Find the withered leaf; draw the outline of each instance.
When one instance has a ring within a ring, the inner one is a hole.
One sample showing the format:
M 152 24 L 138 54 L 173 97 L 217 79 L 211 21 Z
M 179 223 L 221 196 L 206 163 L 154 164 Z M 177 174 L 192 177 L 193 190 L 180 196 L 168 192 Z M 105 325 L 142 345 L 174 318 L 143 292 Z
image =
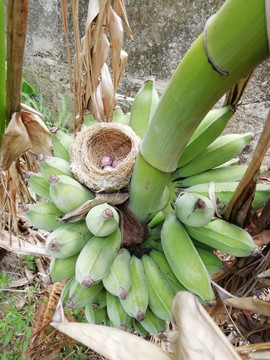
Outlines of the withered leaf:
M 50 133 L 40 118 L 35 114 L 28 112 L 22 111 L 13 114 L 8 126 L 5 132 L 2 136 L 1 155 L 1 164 L 4 169 L 9 169 L 13 161 L 25 153 L 26 151 L 31 150 L 38 154 L 52 155 L 51 148 L 52 141 Z

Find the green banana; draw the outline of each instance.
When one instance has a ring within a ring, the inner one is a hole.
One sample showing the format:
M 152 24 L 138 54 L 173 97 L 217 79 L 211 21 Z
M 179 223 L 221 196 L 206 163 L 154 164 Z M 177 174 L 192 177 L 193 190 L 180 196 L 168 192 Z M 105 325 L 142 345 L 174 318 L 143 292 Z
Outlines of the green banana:
M 123 300 L 128 296 L 128 292 L 130 288 L 131 284 L 131 276 L 130 265 L 131 257 L 129 252 L 126 248 L 122 248 L 118 251 L 117 255 L 112 264 L 110 271 L 107 276 L 103 278 L 103 284 L 107 291 Z
M 231 107 L 227 106 L 219 109 L 213 109 L 209 111 L 195 131 L 190 139 L 183 152 L 178 162 L 178 168 L 183 166 L 192 160 L 197 156 L 220 135 L 225 128 L 228 122 L 231 118 L 235 111 Z
M 163 222 L 165 218 L 163 213 L 164 212 L 160 211 L 155 214 L 154 215 L 150 220 L 149 218 L 149 222 L 147 224 L 151 229 L 155 228 L 161 225 Z
M 223 182 L 240 181 L 247 169 L 248 165 L 227 165 L 229 166 L 218 167 L 189 177 L 178 180 L 177 183 L 178 186 L 184 188 L 189 187 L 195 185 L 211 182 Z M 262 173 L 268 170 L 266 166 L 261 166 L 260 171 Z
M 140 322 L 139 322 L 134 318 L 132 318 L 132 326 L 136 332 L 140 335 L 144 337 L 150 334 L 149 333 L 143 326 L 142 326 Z
M 143 255 L 142 260 L 144 267 L 147 279 L 149 295 L 149 307 L 155 315 L 164 320 L 172 321 L 171 307 L 173 300 L 175 294 L 168 282 L 165 276 L 153 259 L 147 255 Z
M 179 194 L 175 203 L 175 208 L 176 214 L 180 221 L 184 224 L 191 226 L 197 227 L 206 225 L 214 216 L 215 212 L 214 206 L 212 202 L 206 197 L 195 193 L 185 193 L 183 192 Z
M 73 174 L 70 169 L 70 163 L 67 161 L 61 158 L 49 156 L 41 155 L 40 154 L 37 158 L 37 162 L 40 168 L 40 172 L 41 172 L 44 178 L 47 182 L 50 176 L 51 175 L 65 175 L 74 178 Z
M 75 267 L 78 256 L 78 254 L 77 254 L 70 257 L 61 259 L 52 257 L 49 268 L 49 273 L 52 284 L 53 283 L 64 280 L 68 279 L 75 275 Z
M 102 289 L 97 295 L 91 304 L 93 310 L 97 310 L 106 307 L 106 294 L 107 292 L 105 288 L 103 287 Z
M 211 287 L 211 283 L 209 275 L 199 255 L 182 223 L 180 221 L 175 214 L 169 214 L 166 218 L 161 231 L 161 240 L 164 252 L 169 264 L 177 278 L 183 285 L 187 289 L 205 300 L 213 300 L 215 296 Z
M 147 285 L 147 281 L 145 272 L 142 260 L 138 258 L 133 254 L 131 257 L 130 270 L 131 268 L 131 278 L 132 282 L 127 298 L 123 300 L 120 299 L 121 304 L 128 315 L 135 318 L 139 321 L 141 321 L 144 319 L 149 300 L 149 295 Z
M 255 244 L 252 238 L 247 231 L 237 226 L 222 219 L 217 218 L 212 220 L 206 225 L 202 227 L 196 227 L 185 226 L 188 233 L 191 237 L 199 241 L 216 249 L 226 253 L 233 256 L 242 257 L 249 256 L 255 249 Z
M 91 113 L 87 113 L 83 115 L 83 117 L 82 130 L 98 123 L 94 118 L 92 114 Z
M 163 273 L 174 292 L 175 293 L 179 291 L 187 290 L 185 288 L 179 281 L 172 270 L 163 251 L 161 252 L 154 249 L 153 248 L 149 254 L 149 256 L 152 258 Z
M 115 296 L 108 291 L 107 292 L 106 296 L 107 302 L 107 313 L 109 318 L 115 327 L 120 329 L 125 330 L 129 329 L 131 326 L 131 318 L 125 311 L 120 302 L 120 299 L 116 296 Z
M 119 123 L 125 125 L 129 125 L 129 117 L 126 115 L 124 113 L 120 107 L 119 106 L 115 106 L 115 108 L 113 110 L 113 117 L 112 121 L 116 123 Z
M 238 182 L 218 182 L 214 184 L 214 192 L 216 199 L 216 203 L 218 211 L 220 215 L 224 215 L 226 210 L 227 205 L 231 198 L 238 185 Z M 253 211 L 255 211 L 264 205 L 270 197 L 270 184 L 256 183 L 256 189 L 254 197 L 252 204 Z M 193 192 L 209 198 L 209 187 L 210 183 L 195 185 L 189 188 L 185 189 L 185 192 Z
M 54 203 L 59 209 L 65 213 L 67 213 L 75 209 L 81 205 L 89 200 L 93 199 L 95 196 L 93 192 L 84 186 L 76 180 L 66 175 L 50 175 L 48 180 L 50 185 L 50 194 L 51 198 Z
M 45 179 L 41 173 L 27 172 L 23 174 L 25 178 L 26 179 L 29 186 L 34 193 L 39 196 L 43 199 L 51 201 L 49 189 L 49 184 L 47 180 Z
M 105 307 L 94 310 L 93 309 L 90 303 L 84 306 L 85 312 L 85 316 L 88 323 L 93 324 L 99 325 L 103 324 L 107 315 L 107 310 Z
M 195 158 L 188 163 L 177 170 L 179 177 L 188 177 L 200 173 L 218 166 L 236 156 L 250 143 L 253 138 L 251 133 L 246 133 L 242 134 L 229 134 L 220 136 L 213 142 L 201 153 Z
M 132 105 L 130 114 L 129 125 L 138 136 L 142 139 L 144 136 L 147 129 L 149 123 L 154 112 L 157 107 L 159 101 L 159 97 L 155 85 L 155 81 L 152 77 L 147 79 L 144 84 L 135 97 L 134 101 Z
M 57 208 L 55 204 L 51 202 L 42 202 L 34 204 L 23 204 L 22 209 L 26 218 L 34 228 L 50 231 L 54 230 L 62 226 L 64 224 L 60 222 L 62 221 L 57 221 L 57 218 L 61 217 L 64 213 L 58 208 Z
M 223 262 L 212 252 L 199 247 L 196 247 L 197 251 L 201 258 L 207 270 L 210 275 L 218 273 L 222 271 Z
M 159 318 L 152 312 L 150 308 L 147 308 L 147 309 L 144 320 L 140 322 L 141 325 L 148 333 L 157 335 L 162 332 L 165 332 L 167 328 L 167 324 L 166 321 Z
M 68 296 L 69 297 L 65 296 L 67 299 L 65 303 L 65 306 L 70 309 L 78 308 L 82 308 L 88 304 L 92 304 L 92 303 L 103 288 L 103 286 L 102 282 L 99 282 L 88 288 L 82 288 L 80 284 L 77 282 L 75 278 L 73 278 L 69 286 L 69 292 Z
M 119 217 L 118 213 L 115 208 L 110 205 L 106 203 L 104 203 L 95 206 L 91 209 L 86 216 L 85 222 L 89 230 L 93 235 L 98 236 L 106 236 L 110 234 L 115 231 L 118 227 L 119 223 Z
M 116 255 L 120 247 L 122 239 L 120 229 L 117 229 L 115 232 L 105 237 L 99 237 L 93 236 L 86 244 L 81 251 L 79 255 L 78 259 L 76 263 L 76 280 L 85 288 L 93 285 L 93 283 L 97 282 L 103 279 L 107 276 L 110 271 L 112 265 Z
M 61 158 L 69 162 L 70 161 L 69 152 L 69 148 L 71 144 L 74 140 L 74 136 L 67 133 L 62 130 L 57 128 L 58 127 L 52 127 L 50 130 L 51 135 L 53 143 L 53 152 L 55 157 Z
M 45 249 L 48 254 L 57 258 L 65 258 L 79 253 L 88 240 L 93 236 L 89 231 L 86 225 L 84 220 L 73 223 L 69 223 L 65 224 L 59 228 L 50 233 L 46 241 Z

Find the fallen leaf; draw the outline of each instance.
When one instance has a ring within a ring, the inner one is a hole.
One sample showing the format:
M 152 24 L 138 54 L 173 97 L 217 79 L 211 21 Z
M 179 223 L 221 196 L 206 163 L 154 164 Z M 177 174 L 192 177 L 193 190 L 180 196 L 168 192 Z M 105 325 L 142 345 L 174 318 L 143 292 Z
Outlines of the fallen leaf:
M 174 299 L 172 307 L 172 313 L 178 328 L 178 335 L 171 339 L 172 345 L 177 358 L 183 360 L 242 360 L 236 352 L 232 345 L 214 321 L 200 304 L 195 296 L 188 292 L 182 291 L 177 293 Z
M 50 325 L 63 333 L 85 345 L 110 360 L 147 360 L 151 359 L 160 360 L 176 360 L 173 355 L 163 350 L 157 346 L 137 336 L 116 328 L 109 327 L 101 325 L 97 325 L 71 322 L 52 322 Z
M 224 304 L 234 307 L 238 309 L 251 311 L 251 312 L 255 313 L 259 313 L 268 317 L 270 317 L 270 303 L 256 298 L 251 297 L 247 297 L 243 298 L 234 297 L 229 299 L 224 300 Z

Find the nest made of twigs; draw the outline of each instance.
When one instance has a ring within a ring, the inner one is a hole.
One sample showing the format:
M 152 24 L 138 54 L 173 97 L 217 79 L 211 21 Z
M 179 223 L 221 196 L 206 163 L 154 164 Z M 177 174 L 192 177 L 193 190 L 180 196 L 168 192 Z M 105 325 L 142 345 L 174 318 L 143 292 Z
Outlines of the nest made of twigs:
M 140 139 L 129 126 L 116 123 L 106 123 L 102 122 L 94 125 L 84 130 L 77 135 L 70 147 L 71 170 L 78 181 L 95 192 L 112 192 L 120 190 L 128 184 L 130 180 L 137 155 L 138 155 Z M 114 168 L 102 168 L 102 159 L 106 156 L 110 156 L 119 164 Z

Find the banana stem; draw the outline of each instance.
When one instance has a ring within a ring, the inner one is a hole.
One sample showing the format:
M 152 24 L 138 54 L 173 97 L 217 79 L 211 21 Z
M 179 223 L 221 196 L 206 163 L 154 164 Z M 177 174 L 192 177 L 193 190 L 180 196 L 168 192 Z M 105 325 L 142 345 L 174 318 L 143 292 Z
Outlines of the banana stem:
M 265 14 L 265 0 L 227 0 L 218 12 L 208 20 L 204 31 L 193 44 L 174 73 L 162 97 L 150 123 L 140 147 L 140 155 L 137 159 L 131 181 L 129 206 L 136 218 L 142 222 L 146 221 L 150 213 L 158 210 L 161 198 L 171 173 L 176 169 L 178 160 L 185 147 L 193 133 L 205 115 L 214 105 L 235 83 L 248 74 L 259 64 L 269 56 Z

